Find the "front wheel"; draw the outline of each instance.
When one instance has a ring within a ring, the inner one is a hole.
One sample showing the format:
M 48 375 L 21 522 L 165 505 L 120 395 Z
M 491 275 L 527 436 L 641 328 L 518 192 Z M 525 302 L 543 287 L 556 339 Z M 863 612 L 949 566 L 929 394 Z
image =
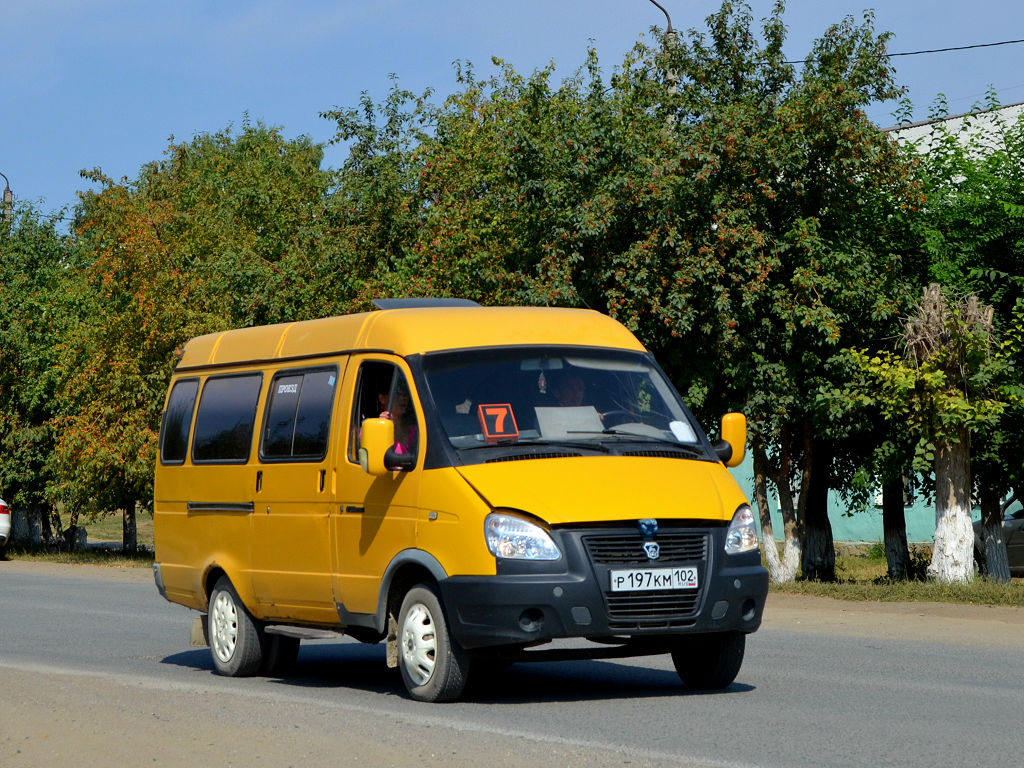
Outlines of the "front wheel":
M 417 700 L 431 702 L 453 701 L 463 693 L 468 679 L 469 658 L 464 649 L 450 636 L 441 603 L 435 588 L 427 584 L 419 584 L 408 591 L 402 602 L 398 618 L 399 666 L 403 681 L 410 695 Z
M 742 665 L 745 651 L 745 634 L 737 631 L 723 633 L 701 634 L 681 637 L 676 648 L 671 654 L 675 668 L 681 679 L 687 687 L 702 690 L 715 690 L 725 688 L 734 681 Z
M 222 576 L 217 582 L 210 597 L 208 609 L 208 631 L 211 653 L 216 672 L 226 676 L 250 676 L 260 672 L 266 650 L 266 636 L 256 621 L 248 612 L 227 576 Z

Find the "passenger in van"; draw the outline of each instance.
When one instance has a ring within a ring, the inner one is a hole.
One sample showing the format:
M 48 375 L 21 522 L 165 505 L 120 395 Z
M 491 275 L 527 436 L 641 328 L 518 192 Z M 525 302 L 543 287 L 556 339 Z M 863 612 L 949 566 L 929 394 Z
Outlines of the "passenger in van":
M 583 379 L 575 374 L 570 373 L 559 376 L 555 381 L 552 391 L 559 406 L 564 407 L 575 407 L 583 404 L 586 388 Z
M 399 454 L 409 454 L 415 452 L 418 435 L 418 427 L 416 422 L 415 413 L 411 405 L 409 393 L 404 386 L 398 386 L 395 391 L 391 405 L 391 409 L 382 411 L 379 417 L 392 420 L 395 424 L 395 452 Z

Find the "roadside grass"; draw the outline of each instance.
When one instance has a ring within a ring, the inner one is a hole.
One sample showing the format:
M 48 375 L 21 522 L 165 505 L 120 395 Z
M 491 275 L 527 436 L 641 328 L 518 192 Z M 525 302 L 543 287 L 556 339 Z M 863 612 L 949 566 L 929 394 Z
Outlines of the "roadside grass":
M 118 514 L 113 514 L 98 519 L 92 522 L 85 522 L 84 526 L 87 530 L 89 541 L 108 542 L 121 542 L 123 537 L 122 530 L 122 516 Z M 136 525 L 137 541 L 139 545 L 152 549 L 153 545 L 153 518 L 151 513 L 139 512 L 136 516 Z M 69 520 L 61 521 L 65 527 L 69 524 Z M 79 525 L 83 525 L 83 521 L 79 521 Z
M 824 597 L 852 601 L 909 602 L 930 602 L 987 605 L 1024 606 L 1024 579 L 1014 579 L 1008 584 L 993 581 L 984 576 L 977 575 L 971 583 L 960 585 L 944 585 L 924 579 L 924 570 L 930 558 L 930 550 L 927 546 L 917 545 L 911 547 L 911 580 L 902 582 L 889 580 L 887 576 L 887 565 L 882 545 L 877 543 L 869 545 L 840 545 L 837 549 L 836 568 L 837 582 L 797 581 L 786 584 L 771 584 L 770 590 L 774 592 Z
M 151 513 L 138 512 L 136 516 L 137 542 L 141 550 L 133 553 L 122 552 L 122 517 L 119 513 L 89 521 L 79 520 L 79 524 L 87 530 L 87 548 L 73 551 L 58 550 L 14 544 L 9 545 L 6 555 L 7 559 L 30 560 L 71 564 L 103 565 L 123 567 L 151 567 L 153 562 L 153 519 Z M 67 529 L 70 525 L 70 516 L 62 515 L 62 528 Z

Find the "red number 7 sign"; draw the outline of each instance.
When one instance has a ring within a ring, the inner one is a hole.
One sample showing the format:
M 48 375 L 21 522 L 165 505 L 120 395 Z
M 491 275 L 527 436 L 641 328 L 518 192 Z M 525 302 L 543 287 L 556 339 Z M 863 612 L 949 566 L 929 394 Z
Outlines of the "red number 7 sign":
M 511 405 L 507 404 L 478 404 L 478 415 L 485 440 L 490 443 L 505 440 L 518 440 L 519 433 Z

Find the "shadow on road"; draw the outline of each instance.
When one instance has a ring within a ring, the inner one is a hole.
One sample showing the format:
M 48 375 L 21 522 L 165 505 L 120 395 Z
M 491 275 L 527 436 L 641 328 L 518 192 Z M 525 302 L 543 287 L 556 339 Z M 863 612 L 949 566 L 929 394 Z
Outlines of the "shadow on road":
M 560 662 L 533 662 L 504 665 L 482 664 L 474 668 L 463 701 L 499 705 L 603 699 L 607 700 L 688 696 L 732 695 L 754 691 L 755 687 L 738 681 L 723 690 L 714 692 L 687 690 L 674 671 L 607 661 L 564 661 Z M 406 696 L 398 671 L 386 667 L 384 646 L 353 643 L 307 642 L 302 645 L 294 671 L 286 676 L 273 679 L 277 684 L 299 688 L 323 689 L 342 687 L 386 695 Z M 199 670 L 214 671 L 208 649 L 195 649 L 164 658 L 162 663 Z

